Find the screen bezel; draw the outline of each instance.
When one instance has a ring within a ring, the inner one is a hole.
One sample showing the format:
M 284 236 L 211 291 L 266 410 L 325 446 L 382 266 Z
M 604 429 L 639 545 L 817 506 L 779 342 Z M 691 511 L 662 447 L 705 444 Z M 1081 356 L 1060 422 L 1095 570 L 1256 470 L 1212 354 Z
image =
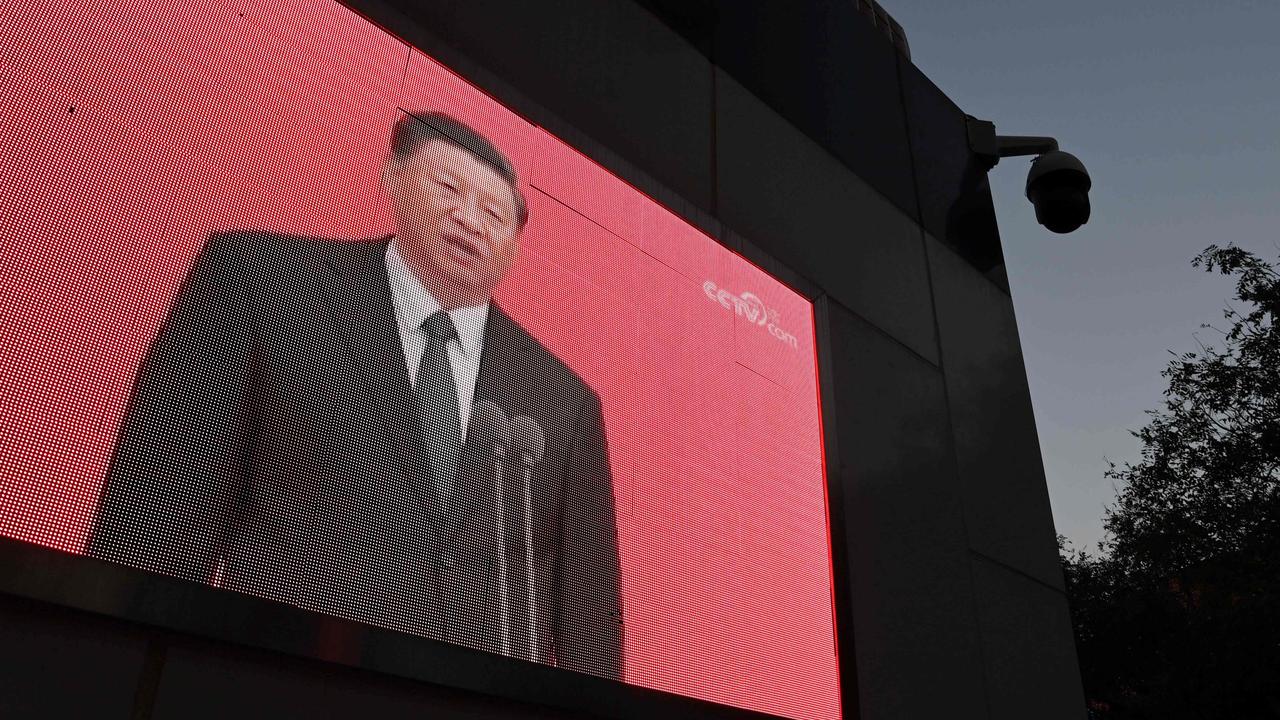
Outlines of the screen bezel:
M 513 700 L 619 718 L 652 717 L 659 714 L 713 718 L 776 717 L 767 714 L 505 657 L 320 614 L 269 600 L 247 596 L 6 538 L 0 538 L 0 592 L 160 629 L 195 635 Z M 341 0 L 352 11 L 437 60 L 514 113 L 537 124 L 644 195 L 663 206 L 814 304 L 814 323 L 828 537 L 832 565 L 833 623 L 835 632 L 842 718 L 857 717 L 848 560 L 844 541 L 843 495 L 829 468 L 840 468 L 836 447 L 829 336 L 825 296 L 802 277 L 698 209 L 480 67 L 394 9 L 374 0 Z

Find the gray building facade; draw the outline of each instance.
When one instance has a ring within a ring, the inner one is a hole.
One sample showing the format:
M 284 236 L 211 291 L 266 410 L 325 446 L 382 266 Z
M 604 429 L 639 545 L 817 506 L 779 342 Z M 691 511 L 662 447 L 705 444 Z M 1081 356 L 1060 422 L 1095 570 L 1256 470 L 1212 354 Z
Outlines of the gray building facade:
M 535 3 L 510 0 L 353 0 L 350 6 L 438 60 L 817 302 L 844 715 L 850 718 L 1081 718 L 1084 702 L 1026 375 L 985 171 L 968 148 L 964 114 L 909 61 L 901 27 L 861 0 L 557 0 Z M 10 548 L 5 550 L 6 591 L 0 602 L 0 657 L 5 668 L 0 704 L 8 717 L 389 717 L 431 713 L 447 717 L 566 717 L 625 714 L 621 691 L 591 677 L 558 684 L 553 670 L 459 656 L 455 671 L 414 679 L 397 670 L 425 651 L 408 638 L 387 638 L 376 653 L 355 647 L 343 623 L 267 614 L 249 598 L 219 604 L 220 621 L 201 617 L 207 598 L 174 584 L 165 591 L 186 610 L 163 609 L 120 590 L 128 570 L 100 568 L 92 592 L 115 603 L 80 601 L 55 582 L 59 561 L 74 575 L 84 561 Z M 646 712 L 705 718 L 724 712 L 697 702 L 669 704 L 635 691 Z M 261 639 L 290 634 L 314 639 L 307 647 Z

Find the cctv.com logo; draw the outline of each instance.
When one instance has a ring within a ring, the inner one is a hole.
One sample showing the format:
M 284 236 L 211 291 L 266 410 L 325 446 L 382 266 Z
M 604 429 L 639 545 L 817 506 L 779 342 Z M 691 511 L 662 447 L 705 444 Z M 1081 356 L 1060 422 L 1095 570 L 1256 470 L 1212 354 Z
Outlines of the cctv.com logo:
M 771 335 L 794 349 L 798 348 L 798 342 L 795 336 L 779 326 L 779 314 L 775 309 L 769 308 L 754 293 L 746 292 L 736 295 L 722 288 L 718 288 L 714 282 L 707 280 L 703 284 L 704 293 L 712 301 L 733 312 L 747 321 L 763 328 Z

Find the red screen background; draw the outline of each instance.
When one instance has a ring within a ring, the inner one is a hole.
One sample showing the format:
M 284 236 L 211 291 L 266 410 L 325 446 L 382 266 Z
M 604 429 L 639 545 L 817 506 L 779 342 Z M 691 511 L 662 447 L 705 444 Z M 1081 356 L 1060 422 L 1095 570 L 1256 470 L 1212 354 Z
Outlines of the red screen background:
M 0 535 L 80 553 L 134 375 L 196 253 L 212 231 L 248 228 L 331 237 L 367 237 L 388 233 L 393 225 L 378 182 L 392 124 L 404 110 L 442 110 L 479 129 L 513 160 L 531 209 L 521 257 L 499 291 L 497 301 L 601 394 L 615 482 L 623 579 L 627 682 L 793 718 L 836 718 L 839 712 L 812 304 L 550 135 L 516 115 L 421 53 L 333 1 L 277 0 L 233 7 L 209 2 L 88 1 L 71 13 L 61 1 L 25 0 L 2 10 L 0 80 L 4 93 L 0 291 L 3 295 L 0 398 Z

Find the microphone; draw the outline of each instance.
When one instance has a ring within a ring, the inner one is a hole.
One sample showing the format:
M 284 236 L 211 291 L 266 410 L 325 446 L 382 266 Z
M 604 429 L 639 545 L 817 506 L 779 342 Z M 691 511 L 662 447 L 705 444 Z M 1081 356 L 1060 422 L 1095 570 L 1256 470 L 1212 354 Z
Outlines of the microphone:
M 498 592 L 500 608 L 500 625 L 503 655 L 511 656 L 510 602 L 507 575 L 506 540 L 506 522 L 504 496 L 504 462 L 512 439 L 511 426 L 505 412 L 491 401 L 481 400 L 473 406 L 468 428 L 474 442 L 492 457 L 498 546 Z
M 533 513 L 531 492 L 532 470 L 544 458 L 546 443 L 543 428 L 534 420 L 526 416 L 518 416 L 511 420 L 511 451 L 520 461 L 522 471 L 525 562 L 527 589 L 529 660 L 537 662 L 537 622 L 532 529 L 532 517 Z
M 518 416 L 512 419 L 510 428 L 511 446 L 515 454 L 519 455 L 523 463 L 530 467 L 537 465 L 542 459 L 545 452 L 545 435 L 541 426 L 534 420 L 526 416 Z

